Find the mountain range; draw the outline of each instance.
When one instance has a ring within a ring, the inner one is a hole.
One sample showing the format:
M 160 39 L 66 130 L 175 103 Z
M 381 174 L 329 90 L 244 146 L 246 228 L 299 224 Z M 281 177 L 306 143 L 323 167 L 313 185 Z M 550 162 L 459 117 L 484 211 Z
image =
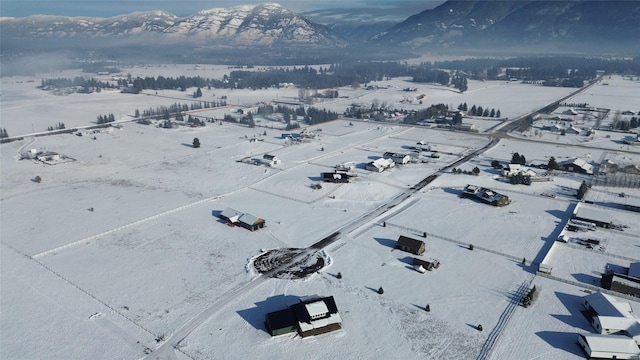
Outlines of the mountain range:
M 582 51 L 637 53 L 640 47 L 640 1 L 592 1 L 588 0 L 556 1 L 519 0 L 505 1 L 471 0 L 450 0 L 435 8 L 416 14 L 397 24 L 391 24 L 386 20 L 357 25 L 338 22 L 324 25 L 316 23 L 275 3 L 269 3 L 204 10 L 190 16 L 180 17 L 163 11 L 141 12 L 105 18 L 52 16 L 38 15 L 21 18 L 0 18 L 2 51 L 18 48 L 61 47 L 79 43 L 89 46 L 128 44 L 185 44 L 210 47 L 214 46 L 240 48 L 259 47 L 277 49 L 289 48 L 338 49 L 378 46 L 399 47 L 412 51 L 519 48 L 575 49 Z

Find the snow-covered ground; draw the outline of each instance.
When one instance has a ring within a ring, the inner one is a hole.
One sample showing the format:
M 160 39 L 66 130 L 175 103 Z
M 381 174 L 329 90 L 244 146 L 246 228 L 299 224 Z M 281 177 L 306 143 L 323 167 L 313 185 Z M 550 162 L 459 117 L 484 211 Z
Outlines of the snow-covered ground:
M 480 169 L 479 176 L 444 173 L 426 187 L 375 218 L 365 217 L 425 178 L 490 142 L 490 136 L 381 123 L 338 120 L 313 127 L 320 137 L 294 146 L 281 139 L 279 130 L 214 123 L 201 128 L 162 129 L 133 123 L 88 136 L 60 135 L 30 138 L 1 145 L 0 197 L 1 280 L 0 351 L 1 359 L 142 358 L 147 354 L 180 359 L 290 358 L 487 359 L 583 359 L 575 333 L 593 331 L 580 312 L 580 301 L 607 265 L 625 266 L 640 259 L 640 215 L 608 206 L 618 201 L 619 188 L 593 187 L 594 207 L 610 210 L 617 222 L 628 226 L 624 232 L 598 229 L 594 234 L 607 246 L 602 250 L 555 242 L 575 208 L 575 191 L 586 175 L 555 173 L 552 181 L 515 186 L 502 181 L 490 164 L 494 159 L 507 164 L 515 151 L 536 163 L 580 157 L 596 163 L 613 155 L 640 164 L 640 147 L 620 148 L 602 131 L 589 143 L 574 144 L 569 136 L 533 140 L 528 136 L 509 137 L 458 168 L 465 170 Z M 40 78 L 2 78 L 1 122 L 11 136 L 38 131 L 62 121 L 67 127 L 89 125 L 99 114 L 114 113 L 118 119 L 141 109 L 189 100 L 189 93 L 165 91 L 147 96 L 103 92 L 98 94 L 57 96 L 35 89 Z M 419 86 L 418 94 L 428 93 L 423 107 L 439 102 L 500 108 L 503 116 L 514 117 L 542 106 L 572 91 L 503 82 L 473 82 L 465 95 L 431 85 Z M 264 329 L 264 314 L 296 303 L 299 295 L 333 295 L 343 320 L 343 330 L 303 340 L 294 334 L 271 338 Z M 347 229 L 325 250 L 329 266 L 302 281 L 262 278 L 250 265 L 250 260 L 267 249 L 308 246 L 340 229 Z M 442 155 L 436 160 L 427 151 L 419 155 L 420 161 L 377 174 L 363 169 L 364 164 L 388 151 L 401 152 L 423 140 Z M 403 78 L 387 82 L 396 88 L 375 91 L 338 89 L 350 98 L 318 105 L 342 112 L 353 101 L 402 100 Z M 425 240 L 426 255 L 441 261 L 439 268 L 421 275 L 410 267 L 411 254 L 393 249 L 399 234 Z M 203 89 L 206 97 L 228 95 L 229 101 L 245 106 L 297 94 L 297 89 L 224 91 Z M 466 183 L 488 187 L 511 197 L 511 204 L 499 209 L 458 197 Z M 225 225 L 217 215 L 228 206 L 266 219 L 266 228 L 253 232 Z M 133 76 L 181 75 L 222 76 L 225 71 L 190 67 L 129 68 Z M 320 182 L 320 174 L 348 161 L 356 164 L 356 179 L 350 184 L 322 184 L 321 190 L 310 187 Z M 33 149 L 54 151 L 75 160 L 54 165 L 19 158 L 19 151 Z M 515 305 L 524 285 L 540 287 L 540 298 L 528 309 Z M 238 160 L 261 157 L 268 152 L 283 161 L 274 167 L 250 165 Z M 595 89 L 617 91 L 617 84 L 632 84 L 638 94 L 640 83 L 614 77 Z M 537 264 L 543 261 L 553 267 L 552 278 L 536 275 Z M 637 104 L 624 102 L 609 107 L 638 111 Z M 605 93 L 587 102 L 606 106 Z M 624 189 L 626 196 L 640 198 L 640 189 Z M 178 351 L 160 346 L 181 340 Z M 190 147 L 194 136 L 203 144 L 198 150 Z M 631 300 L 632 307 L 640 313 L 640 303 Z M 589 146 L 596 141 L 613 146 Z

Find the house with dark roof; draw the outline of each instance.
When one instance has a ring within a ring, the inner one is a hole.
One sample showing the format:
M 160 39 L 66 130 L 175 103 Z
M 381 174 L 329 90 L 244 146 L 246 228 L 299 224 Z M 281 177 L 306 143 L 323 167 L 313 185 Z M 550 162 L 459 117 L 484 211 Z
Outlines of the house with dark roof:
M 414 257 L 412 259 L 412 265 L 417 269 L 421 266 L 424 270 L 431 271 L 434 269 L 436 269 L 440 266 L 440 262 L 438 260 L 432 259 L 427 259 L 425 260 Z
M 317 335 L 337 330 L 342 327 L 342 320 L 340 316 L 333 296 L 325 297 L 320 297 L 316 295 L 313 296 L 300 298 L 300 302 L 290 306 L 286 309 L 266 314 L 265 326 L 272 336 L 280 335 L 297 331 L 300 336 L 304 337 Z
M 593 175 L 594 166 L 590 164 L 584 160 L 579 158 L 577 158 L 572 160 L 561 163 L 560 166 L 564 171 L 580 173 L 591 175 Z
M 237 225 L 252 231 L 254 231 L 265 227 L 266 223 L 264 219 L 255 216 L 250 214 L 241 212 L 237 210 L 227 207 L 220 215 L 221 218 L 226 221 L 231 225 Z
M 350 182 L 351 175 L 345 172 L 341 171 L 336 171 L 331 173 L 327 172 L 321 173 L 322 178 L 324 182 L 342 183 L 346 183 Z
M 401 235 L 400 235 L 397 241 L 395 248 L 404 251 L 417 255 L 422 255 L 425 251 L 425 243 L 420 240 L 414 239 Z
M 626 294 L 637 296 L 640 296 L 640 278 L 638 278 L 622 274 L 619 274 L 612 272 L 602 275 L 601 280 L 601 287 L 607 289 L 621 293 Z
M 509 204 L 510 200 L 508 196 L 500 194 L 490 189 L 469 184 L 465 186 L 465 187 L 460 197 L 464 197 L 473 199 L 481 202 L 487 204 L 495 206 L 505 206 Z
M 298 331 L 297 330 L 297 322 L 290 308 L 285 309 L 269 313 L 266 315 L 265 326 L 271 336 L 276 336 L 294 332 Z

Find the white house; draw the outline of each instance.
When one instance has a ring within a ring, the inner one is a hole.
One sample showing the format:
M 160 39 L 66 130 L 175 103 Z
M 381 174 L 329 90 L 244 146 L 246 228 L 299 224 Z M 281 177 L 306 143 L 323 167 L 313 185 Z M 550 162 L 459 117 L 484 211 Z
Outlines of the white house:
M 389 152 L 385 152 L 383 155 L 383 158 L 390 159 L 394 161 L 397 165 L 398 164 L 404 165 L 410 162 L 410 156 L 405 154 Z
M 601 334 L 608 334 L 617 333 L 631 328 L 637 320 L 632 314 L 632 309 L 630 304 L 626 302 L 620 302 L 612 296 L 598 292 L 583 297 L 583 305 L 588 313 L 587 318 L 595 330 Z
M 374 161 L 367 163 L 365 167 L 368 170 L 377 172 L 381 172 L 387 169 L 395 166 L 395 162 L 393 160 L 384 158 L 379 158 Z
M 269 166 L 273 166 L 281 163 L 281 160 L 274 155 L 265 154 L 264 156 L 263 154 L 263 163 Z
M 616 359 L 631 359 L 636 360 L 640 359 L 640 349 L 634 340 L 625 336 L 615 335 L 589 334 L 578 334 L 578 344 L 585 352 L 589 358 Z
M 576 135 L 581 133 L 581 130 L 572 126 L 570 126 L 566 128 L 565 131 L 566 134 L 574 134 Z
M 503 170 L 503 176 L 507 177 L 511 177 L 517 175 L 517 174 L 521 174 L 524 176 L 528 176 L 533 177 L 537 176 L 536 172 L 527 167 L 524 166 L 519 164 L 508 164 Z

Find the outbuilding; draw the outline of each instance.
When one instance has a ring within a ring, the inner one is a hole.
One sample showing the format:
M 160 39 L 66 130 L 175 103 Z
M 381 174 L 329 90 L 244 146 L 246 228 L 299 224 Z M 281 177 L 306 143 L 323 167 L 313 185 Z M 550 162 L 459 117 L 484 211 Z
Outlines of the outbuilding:
M 611 228 L 613 224 L 613 219 L 612 215 L 608 212 L 590 207 L 586 206 L 579 206 L 576 211 L 572 219 L 588 222 L 592 223 L 599 227 L 607 228 Z
M 640 355 L 640 349 L 634 340 L 626 336 L 614 335 L 590 334 L 578 334 L 578 344 L 584 351 L 589 358 L 604 359 L 639 359 Z
M 572 160 L 561 163 L 560 165 L 563 170 L 570 172 L 583 173 L 581 174 L 593 175 L 593 166 L 584 160 L 579 158 L 577 158 Z
M 330 173 L 326 172 L 321 174 L 324 182 L 343 183 L 347 183 L 350 181 L 351 175 L 345 172 L 341 172 L 335 171 L 337 172 Z
M 234 225 L 238 225 L 249 230 L 254 231 L 265 227 L 266 223 L 264 219 L 255 216 L 250 214 L 241 212 L 237 210 L 227 207 L 222 212 L 220 215 L 220 218 L 228 222 L 228 224 Z
M 422 255 L 425 251 L 425 244 L 423 241 L 415 239 L 400 235 L 397 241 L 395 248 L 404 251 L 417 255 Z
M 289 308 L 269 313 L 266 315 L 265 326 L 267 330 L 271 336 L 276 336 L 294 332 L 298 331 L 297 330 L 297 320 L 295 319 L 293 311 Z
M 395 162 L 393 160 L 384 158 L 379 158 L 375 160 L 366 164 L 365 168 L 368 170 L 377 172 L 381 172 L 387 169 L 391 168 L 395 166 Z
M 425 260 L 413 257 L 412 260 L 412 264 L 414 267 L 418 266 L 422 266 L 425 270 L 432 271 L 433 269 L 437 269 L 440 265 L 440 261 L 433 259 L 429 259 Z

